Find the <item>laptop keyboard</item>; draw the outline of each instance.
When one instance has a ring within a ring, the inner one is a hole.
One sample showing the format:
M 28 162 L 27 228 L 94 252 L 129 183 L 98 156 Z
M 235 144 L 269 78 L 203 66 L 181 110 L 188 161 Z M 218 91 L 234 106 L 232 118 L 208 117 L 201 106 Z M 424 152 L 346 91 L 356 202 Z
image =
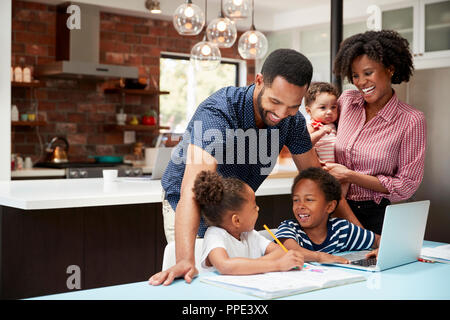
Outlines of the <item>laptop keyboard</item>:
M 362 259 L 349 262 L 354 265 L 362 266 L 367 267 L 372 266 L 377 264 L 377 259 L 375 258 L 372 258 L 368 259 Z

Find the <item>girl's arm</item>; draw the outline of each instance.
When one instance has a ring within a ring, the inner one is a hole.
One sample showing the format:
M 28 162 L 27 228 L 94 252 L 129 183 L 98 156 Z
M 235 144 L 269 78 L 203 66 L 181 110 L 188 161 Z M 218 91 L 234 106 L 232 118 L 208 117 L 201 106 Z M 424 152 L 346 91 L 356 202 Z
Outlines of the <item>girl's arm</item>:
M 243 275 L 254 274 L 277 271 L 287 271 L 297 267 L 300 269 L 303 267 L 303 257 L 298 251 L 290 251 L 286 253 L 275 250 L 270 253 L 271 257 L 265 256 L 257 259 L 245 258 L 230 258 L 224 248 L 219 247 L 210 251 L 207 261 L 213 266 L 222 274 Z
M 335 256 L 324 252 L 314 251 L 309 250 L 302 247 L 293 239 L 279 239 L 285 246 L 288 250 L 297 251 L 301 253 L 304 257 L 305 262 L 333 263 L 338 263 L 347 264 L 350 262 L 344 258 L 339 256 Z
M 307 126 L 308 131 L 310 134 L 311 141 L 313 146 L 326 134 L 330 133 L 332 129 L 327 126 L 322 126 L 317 130 L 315 130 L 309 123 Z

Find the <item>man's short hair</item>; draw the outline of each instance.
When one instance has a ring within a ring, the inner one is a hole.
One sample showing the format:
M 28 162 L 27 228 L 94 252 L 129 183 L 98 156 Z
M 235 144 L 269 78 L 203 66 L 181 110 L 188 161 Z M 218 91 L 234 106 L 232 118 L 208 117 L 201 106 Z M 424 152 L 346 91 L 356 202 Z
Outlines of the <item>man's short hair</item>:
M 263 76 L 265 85 L 270 87 L 273 81 L 278 76 L 282 76 L 287 82 L 301 87 L 305 85 L 309 85 L 311 82 L 313 70 L 312 64 L 304 55 L 297 51 L 292 49 L 277 49 L 269 54 L 264 63 L 261 72 Z

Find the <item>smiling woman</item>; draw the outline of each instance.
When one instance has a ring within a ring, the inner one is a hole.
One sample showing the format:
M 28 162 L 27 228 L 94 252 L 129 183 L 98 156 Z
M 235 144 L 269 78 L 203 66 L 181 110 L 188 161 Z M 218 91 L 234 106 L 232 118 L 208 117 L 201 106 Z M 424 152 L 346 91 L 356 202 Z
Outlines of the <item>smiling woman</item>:
M 351 184 L 346 197 L 354 215 L 350 214 L 344 217 L 350 220 L 359 222 L 366 228 L 381 234 L 385 208 L 391 202 L 407 201 L 415 192 L 423 179 L 426 138 L 426 124 L 424 114 L 399 100 L 391 85 L 409 81 L 413 71 L 413 64 L 408 42 L 395 31 L 381 30 L 383 31 L 370 31 L 352 36 L 344 40 L 336 57 L 334 68 L 336 74 L 346 78 L 356 86 L 357 90 L 346 90 L 338 100 L 341 114 L 339 119 L 335 154 L 338 164 L 327 164 L 326 169 L 342 182 Z

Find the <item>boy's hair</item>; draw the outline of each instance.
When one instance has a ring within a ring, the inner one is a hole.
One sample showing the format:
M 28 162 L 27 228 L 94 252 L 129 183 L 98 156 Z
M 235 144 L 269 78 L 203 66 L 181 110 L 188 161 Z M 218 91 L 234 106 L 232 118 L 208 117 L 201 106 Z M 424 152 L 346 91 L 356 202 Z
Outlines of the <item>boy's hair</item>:
M 339 98 L 339 92 L 337 88 L 332 84 L 325 82 L 313 82 L 308 89 L 306 94 L 305 95 L 305 106 L 311 106 L 314 102 L 317 97 L 320 93 L 328 93 L 333 95 L 337 98 Z
M 228 211 L 235 210 L 239 210 L 245 201 L 243 193 L 245 185 L 244 182 L 236 178 L 223 178 L 216 172 L 203 170 L 198 174 L 195 180 L 193 190 L 195 195 L 195 199 L 199 205 L 201 213 L 208 224 L 214 226 L 219 226 L 223 221 L 224 214 Z
M 270 87 L 274 79 L 278 76 L 280 76 L 290 83 L 301 87 L 310 84 L 312 78 L 313 68 L 311 62 L 304 55 L 297 51 L 292 49 L 277 49 L 270 53 L 263 64 L 261 71 L 264 80 L 264 84 Z
M 316 182 L 319 187 L 324 194 L 327 202 L 331 201 L 336 200 L 338 206 L 341 195 L 341 185 L 339 181 L 333 176 L 329 173 L 323 169 L 316 167 L 310 167 L 310 168 L 303 170 L 298 174 L 294 180 L 291 191 L 291 195 L 293 195 L 296 186 L 300 181 L 304 179 L 308 179 Z
M 397 32 L 393 30 L 383 30 L 379 31 L 367 31 L 363 33 L 356 34 L 348 38 L 341 42 L 339 50 L 334 61 L 334 66 L 333 70 L 334 74 L 346 78 L 353 84 L 352 71 L 351 66 L 355 58 L 365 54 L 371 59 L 383 64 L 387 68 L 393 65 L 394 69 L 394 73 L 391 80 L 392 84 L 399 84 L 404 81 L 408 81 L 414 70 L 413 61 L 409 47 L 409 42 Z

